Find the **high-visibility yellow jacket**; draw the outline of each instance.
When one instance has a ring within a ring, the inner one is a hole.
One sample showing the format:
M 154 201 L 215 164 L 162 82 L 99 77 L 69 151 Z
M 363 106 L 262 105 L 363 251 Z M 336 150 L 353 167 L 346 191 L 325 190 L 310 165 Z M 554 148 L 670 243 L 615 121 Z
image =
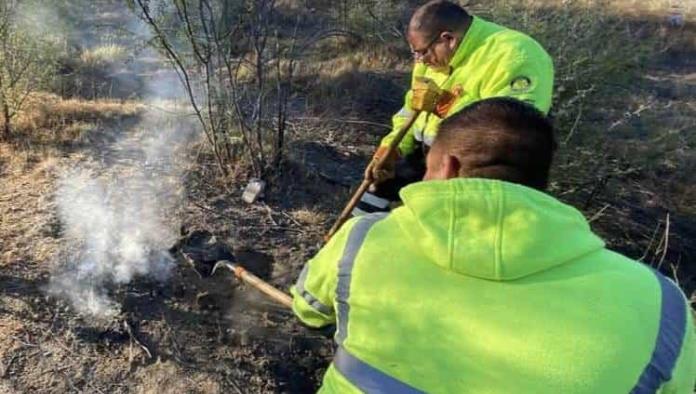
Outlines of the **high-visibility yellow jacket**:
M 424 76 L 433 80 L 443 89 L 448 91 L 457 97 L 445 117 L 453 114 L 471 103 L 487 98 L 503 96 L 515 98 L 530 103 L 546 114 L 551 107 L 554 73 L 552 60 L 545 50 L 535 40 L 521 33 L 484 20 L 475 16 L 473 21 L 450 62 L 452 72 L 448 75 L 434 70 L 421 63 L 415 65 L 412 75 L 412 83 L 416 76 Z M 442 119 L 435 114 L 421 113 L 416 121 L 399 145 L 400 154 L 406 155 L 412 152 L 417 140 L 430 145 L 435 137 L 439 125 Z M 389 134 L 383 138 L 381 145 L 388 145 L 411 114 L 411 90 L 405 96 L 404 106 L 392 119 L 393 128 Z
M 307 325 L 317 327 L 336 323 L 337 354 L 325 375 L 321 391 L 331 393 L 374 392 L 484 393 L 644 393 L 691 393 L 696 379 L 696 349 L 693 321 L 684 295 L 673 282 L 644 265 L 606 249 L 602 240 L 594 235 L 580 212 L 543 193 L 516 184 L 483 179 L 456 179 L 445 181 L 426 181 L 410 185 L 400 192 L 404 205 L 385 215 L 373 214 L 350 220 L 305 267 L 293 291 L 295 313 Z

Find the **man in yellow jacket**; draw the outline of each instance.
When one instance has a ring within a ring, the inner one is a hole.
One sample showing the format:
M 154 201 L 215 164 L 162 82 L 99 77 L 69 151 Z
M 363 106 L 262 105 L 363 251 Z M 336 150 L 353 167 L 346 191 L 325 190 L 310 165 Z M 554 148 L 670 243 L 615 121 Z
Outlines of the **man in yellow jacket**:
M 390 202 L 398 201 L 398 190 L 407 184 L 420 180 L 425 169 L 424 154 L 436 134 L 441 121 L 471 103 L 490 97 L 513 97 L 529 103 L 546 114 L 551 107 L 554 74 L 552 59 L 537 42 L 528 36 L 469 14 L 461 7 L 451 2 L 438 0 L 429 2 L 416 10 L 409 24 L 407 38 L 416 62 L 412 75 L 412 86 L 418 78 L 428 78 L 444 91 L 434 112 L 420 114 L 408 133 L 399 145 L 398 152 L 389 158 L 386 178 L 383 171 L 374 174 L 375 184 L 371 193 L 367 193 L 354 211 L 354 215 L 378 211 L 387 211 Z M 393 129 L 382 141 L 375 155 L 380 156 L 386 154 L 386 146 L 395 136 L 411 115 L 414 90 L 409 90 L 405 97 L 403 108 L 392 117 Z
M 604 242 L 594 233 L 580 212 L 545 193 L 554 144 L 552 127 L 541 113 L 525 103 L 510 98 L 494 98 L 477 102 L 444 121 L 428 155 L 425 180 L 405 187 L 401 192 L 404 205 L 388 213 L 375 213 L 351 219 L 305 267 L 293 289 L 293 310 L 302 322 L 316 328 L 336 323 L 337 352 L 325 375 L 321 392 L 332 393 L 630 393 L 692 393 L 696 379 L 696 342 L 692 316 L 686 298 L 675 283 L 649 267 L 605 248 Z

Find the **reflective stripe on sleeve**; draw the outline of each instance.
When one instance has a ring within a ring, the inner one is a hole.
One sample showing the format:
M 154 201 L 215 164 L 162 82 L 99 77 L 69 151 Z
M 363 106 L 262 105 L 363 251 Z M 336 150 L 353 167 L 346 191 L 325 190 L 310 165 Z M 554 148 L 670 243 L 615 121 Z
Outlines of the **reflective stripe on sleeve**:
M 423 134 L 422 138 L 422 142 L 426 145 L 431 147 L 434 141 L 435 137 L 434 135 L 427 135 Z
M 373 367 L 350 354 L 342 345 L 347 336 L 347 332 L 350 307 L 348 302 L 352 277 L 352 273 L 357 255 L 371 227 L 380 220 L 386 217 L 387 213 L 375 213 L 361 217 L 351 230 L 339 264 L 337 291 L 337 316 L 338 326 L 335 338 L 338 346 L 333 360 L 333 364 L 337 371 L 356 387 L 368 394 L 395 393 L 414 394 L 422 392 Z
M 334 367 L 348 380 L 355 386 L 364 392 L 369 394 L 378 393 L 393 393 L 414 394 L 422 392 L 390 376 L 362 361 L 352 355 L 341 346 L 339 346 L 333 361 Z
M 412 114 L 414 112 L 405 106 L 401 108 L 401 109 L 396 115 L 400 117 L 410 117 Z
M 641 375 L 636 385 L 631 392 L 632 394 L 655 393 L 665 383 L 671 380 L 673 371 L 682 347 L 685 333 L 687 306 L 681 291 L 676 284 L 655 270 L 656 276 L 660 284 L 661 292 L 661 307 L 660 324 L 655 346 L 650 360 Z
M 389 200 L 384 199 L 370 193 L 366 191 L 363 195 L 360 201 L 356 205 L 351 212 L 351 214 L 353 217 L 366 215 L 371 213 L 380 212 L 386 212 L 390 211 L 389 206 Z
M 350 288 L 352 272 L 357 254 L 370 228 L 378 221 L 386 217 L 387 213 L 375 213 L 366 215 L 361 217 L 351 230 L 340 261 L 338 269 L 338 280 L 336 293 L 337 309 L 337 318 L 338 324 L 336 336 L 336 340 L 339 345 L 343 343 L 347 335 L 347 329 L 349 314 L 349 306 L 348 301 L 350 294 Z
M 381 209 L 387 208 L 389 204 L 389 200 L 379 197 L 369 192 L 365 192 L 362 196 L 360 201 L 375 207 Z
M 357 206 L 353 208 L 353 209 L 351 212 L 352 217 L 355 217 L 367 215 L 370 213 L 361 209 Z
M 306 290 L 304 286 L 309 269 L 309 264 L 305 264 L 302 270 L 295 287 L 297 292 L 308 304 L 311 307 L 317 311 L 325 315 L 333 315 L 333 309 L 328 306 L 324 304 Z
M 424 131 L 422 128 L 415 129 L 414 127 L 413 135 L 416 141 L 422 142 L 423 141 Z

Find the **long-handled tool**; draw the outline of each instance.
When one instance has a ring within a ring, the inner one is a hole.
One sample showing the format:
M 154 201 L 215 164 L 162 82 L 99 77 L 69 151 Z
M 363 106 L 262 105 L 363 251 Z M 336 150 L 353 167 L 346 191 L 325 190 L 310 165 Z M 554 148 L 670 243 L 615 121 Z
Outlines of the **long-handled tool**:
M 248 271 L 244 268 L 228 260 L 222 260 L 217 262 L 213 268 L 211 275 L 214 275 L 218 268 L 226 268 L 233 272 L 236 277 L 242 281 L 256 288 L 277 302 L 289 308 L 292 308 L 292 300 L 291 296 L 277 289 L 268 283 Z
M 368 176 L 369 171 L 365 171 L 365 176 L 362 182 L 354 193 L 336 221 L 325 237 L 327 242 L 351 216 L 352 211 L 373 182 Z M 385 154 L 378 158 L 373 160 L 368 166 L 368 168 L 372 167 L 376 169 L 382 168 L 385 163 L 397 148 L 399 144 L 420 114 L 420 111 L 413 111 L 410 116 L 394 138 L 390 141 Z
M 413 85 L 413 92 L 420 91 L 418 95 L 414 94 L 411 103 L 412 112 L 396 135 L 389 143 L 385 154 L 373 159 L 365 173 L 364 179 L 325 238 L 328 241 L 348 219 L 353 209 L 373 182 L 369 174 L 370 169 L 379 170 L 393 153 L 423 110 L 430 113 L 434 109 L 442 91 L 432 80 L 418 76 Z M 291 296 L 279 290 L 248 271 L 241 266 L 229 260 L 218 260 L 214 266 L 210 275 L 214 275 L 217 270 L 222 267 L 229 269 L 240 280 L 256 288 L 277 302 L 289 308 L 293 307 Z
M 350 217 L 353 209 L 358 203 L 373 181 L 369 175 L 371 169 L 378 171 L 383 167 L 385 163 L 395 151 L 409 130 L 422 112 L 433 112 L 443 92 L 443 90 L 431 79 L 424 77 L 416 77 L 413 83 L 412 90 L 414 92 L 411 102 L 411 113 L 404 124 L 399 130 L 395 137 L 388 144 L 386 153 L 377 158 L 372 160 L 369 165 L 362 182 L 349 201 L 332 227 L 324 238 L 327 242 Z

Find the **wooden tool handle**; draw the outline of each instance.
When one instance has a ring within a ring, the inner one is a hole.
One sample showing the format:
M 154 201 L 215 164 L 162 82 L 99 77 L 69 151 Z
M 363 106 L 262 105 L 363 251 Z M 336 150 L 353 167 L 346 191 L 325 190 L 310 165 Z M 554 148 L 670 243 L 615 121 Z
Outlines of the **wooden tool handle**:
M 372 183 L 372 180 L 368 178 L 366 170 L 366 175 L 364 179 L 349 201 L 332 227 L 324 238 L 327 242 L 350 217 L 353 209 L 358 203 L 363 195 Z M 374 164 L 370 162 L 369 166 L 374 165 L 374 169 L 380 169 L 396 149 L 408 131 L 412 126 L 422 111 L 413 111 L 410 116 L 394 138 L 388 144 L 386 153 L 380 157 Z
M 244 282 L 256 288 L 274 300 L 287 307 L 292 309 L 292 300 L 291 296 L 277 289 L 240 266 L 236 266 L 234 270 L 234 275 Z
M 368 189 L 372 182 L 366 179 L 362 181 L 362 182 L 354 193 L 351 198 L 347 204 L 344 208 L 339 217 L 325 237 L 325 242 L 329 240 L 351 216 L 352 210 L 357 205 L 360 200 L 362 196 Z

